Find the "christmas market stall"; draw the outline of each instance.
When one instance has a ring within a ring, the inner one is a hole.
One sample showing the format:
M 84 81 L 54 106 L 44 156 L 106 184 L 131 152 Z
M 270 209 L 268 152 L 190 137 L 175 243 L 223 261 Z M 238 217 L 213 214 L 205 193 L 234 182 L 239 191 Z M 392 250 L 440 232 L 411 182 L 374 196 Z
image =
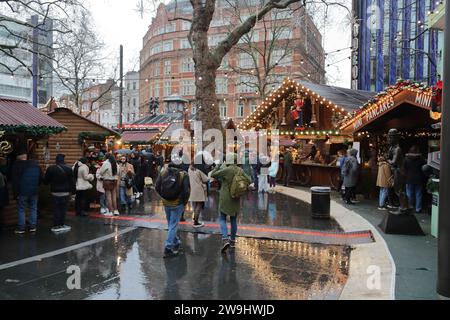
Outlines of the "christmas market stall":
M 365 91 L 355 90 L 316 84 L 300 80 L 296 81 L 288 78 L 284 80 L 281 86 L 270 93 L 251 115 L 250 115 L 238 126 L 241 131 L 259 130 L 267 130 L 267 134 L 270 141 L 273 130 L 278 130 L 280 139 L 279 143 L 281 151 L 285 148 L 290 149 L 294 160 L 292 182 L 304 186 L 329 186 L 333 188 L 338 188 L 340 171 L 337 165 L 337 155 L 339 150 L 346 150 L 353 140 L 352 133 L 342 133 L 338 123 L 347 118 L 362 105 L 373 97 L 374 93 Z M 281 165 L 280 167 L 279 178 L 283 174 Z
M 92 172 L 96 163 L 102 155 L 120 149 L 122 144 L 119 133 L 81 116 L 66 108 L 57 108 L 47 114 L 48 116 L 61 123 L 67 128 L 67 131 L 50 137 L 40 145 L 38 150 L 40 163 L 45 168 L 53 163 L 56 154 L 61 153 L 66 155 L 65 162 L 71 166 L 82 157 L 87 157 L 91 165 Z
M 418 146 L 421 154 L 433 159 L 440 148 L 440 138 L 441 100 L 442 82 L 438 83 L 434 88 L 415 82 L 399 80 L 396 84 L 387 88 L 368 101 L 341 123 L 340 128 L 341 132 L 353 136 L 360 150 L 360 159 L 362 164 L 363 178 L 368 177 L 365 181 L 370 181 L 371 191 L 375 191 L 375 181 L 378 155 L 385 155 L 388 150 L 388 133 L 390 129 L 397 129 L 400 135 L 400 146 L 403 154 L 407 154 L 412 146 Z
M 48 137 L 56 135 L 66 130 L 65 126 L 56 120 L 48 116 L 32 106 L 28 102 L 10 98 L 0 97 L 0 190 L 1 194 L 0 199 L 0 225 L 5 226 L 11 226 L 17 223 L 17 213 L 16 202 L 13 198 L 12 185 L 11 187 L 12 175 L 12 167 L 18 154 L 26 151 L 29 159 L 38 159 L 38 149 Z

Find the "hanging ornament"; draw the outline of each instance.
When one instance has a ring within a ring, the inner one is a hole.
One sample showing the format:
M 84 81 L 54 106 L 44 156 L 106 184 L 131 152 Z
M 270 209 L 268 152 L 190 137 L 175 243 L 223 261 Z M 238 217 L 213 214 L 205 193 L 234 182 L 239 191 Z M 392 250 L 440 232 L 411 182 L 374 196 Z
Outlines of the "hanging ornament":
M 299 128 L 303 128 L 303 113 L 304 101 L 302 97 L 297 93 L 296 99 L 294 102 L 294 106 L 292 111 L 291 112 L 293 118 L 296 124 L 296 127 Z

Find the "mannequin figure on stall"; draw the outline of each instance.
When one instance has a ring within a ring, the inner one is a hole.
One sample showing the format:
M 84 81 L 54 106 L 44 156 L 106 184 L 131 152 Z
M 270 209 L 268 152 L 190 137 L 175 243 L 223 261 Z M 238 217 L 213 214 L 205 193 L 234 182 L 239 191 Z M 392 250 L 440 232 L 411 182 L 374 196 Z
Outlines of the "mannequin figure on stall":
M 292 117 L 294 120 L 296 128 L 301 130 L 303 127 L 303 113 L 304 101 L 299 94 L 298 96 L 297 94 L 297 99 L 295 100 L 295 104 L 292 111 L 291 112 Z
M 404 174 L 404 158 L 402 150 L 399 144 L 399 133 L 397 129 L 390 129 L 388 135 L 389 150 L 388 153 L 388 163 L 390 164 L 391 168 L 394 178 L 394 185 L 393 187 L 394 191 L 399 198 L 400 203 L 400 207 L 398 211 L 391 213 L 402 214 L 406 214 L 408 211 L 408 202 L 406 194 L 406 178 Z

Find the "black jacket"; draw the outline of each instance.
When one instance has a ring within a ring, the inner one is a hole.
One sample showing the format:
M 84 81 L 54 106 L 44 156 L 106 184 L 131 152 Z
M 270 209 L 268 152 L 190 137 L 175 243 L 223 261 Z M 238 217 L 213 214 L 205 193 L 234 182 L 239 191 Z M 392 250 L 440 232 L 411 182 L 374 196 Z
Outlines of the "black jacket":
M 49 184 L 52 193 L 67 193 L 65 192 L 73 193 L 75 188 L 72 169 L 64 164 L 60 164 L 56 165 L 53 165 L 48 168 L 45 174 L 44 183 L 48 185 Z
M 30 160 L 17 160 L 14 164 L 12 170 L 12 180 L 13 186 L 14 196 L 32 196 L 37 195 L 39 190 L 39 186 L 42 182 L 42 172 L 39 166 L 36 161 Z
M 404 162 L 404 166 L 406 178 L 406 184 L 424 184 L 425 177 L 423 173 L 422 168 L 426 163 L 424 159 L 421 154 L 406 154 Z

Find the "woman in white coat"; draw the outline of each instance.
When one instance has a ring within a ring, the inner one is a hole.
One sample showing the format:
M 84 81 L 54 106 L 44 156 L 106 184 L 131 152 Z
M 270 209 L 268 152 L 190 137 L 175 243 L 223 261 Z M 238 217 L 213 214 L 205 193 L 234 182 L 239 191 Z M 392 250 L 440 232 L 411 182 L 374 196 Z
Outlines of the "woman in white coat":
M 87 192 L 94 187 L 90 182 L 94 180 L 94 176 L 89 173 L 89 168 L 87 165 L 87 158 L 82 158 L 76 162 L 73 168 L 74 175 L 73 175 L 76 180 L 76 187 L 75 210 L 77 216 L 88 216 L 88 206 L 87 197 L 88 196 Z
M 190 191 L 191 189 L 190 198 L 191 203 L 194 213 L 194 219 L 193 225 L 196 229 L 204 226 L 204 223 L 199 221 L 199 218 L 205 206 L 207 199 L 207 188 L 206 183 L 208 183 L 209 179 L 202 171 L 198 169 L 191 165 L 188 171 L 190 184 Z

